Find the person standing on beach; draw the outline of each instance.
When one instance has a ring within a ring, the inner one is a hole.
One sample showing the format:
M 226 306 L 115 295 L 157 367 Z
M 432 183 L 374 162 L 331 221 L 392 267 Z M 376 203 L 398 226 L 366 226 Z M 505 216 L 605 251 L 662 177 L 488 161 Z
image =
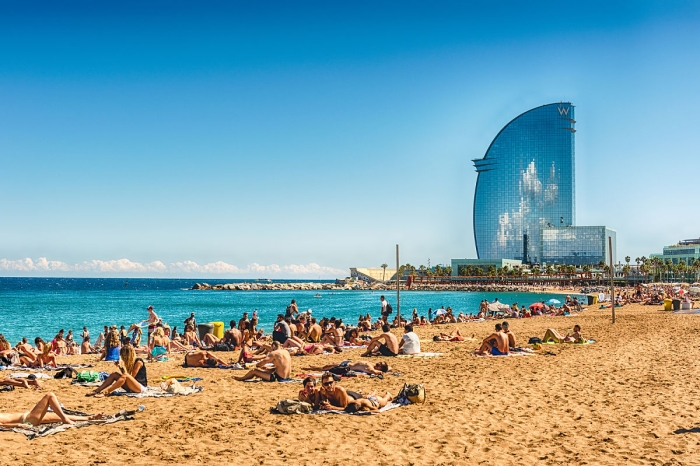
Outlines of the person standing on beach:
M 293 318 L 294 316 L 299 314 L 298 306 L 297 305 L 295 299 L 292 299 L 290 305 L 287 306 L 285 316 L 287 318 Z
M 189 317 L 185 319 L 184 324 L 185 327 L 190 326 L 191 326 L 196 329 L 197 329 L 197 326 L 194 312 L 192 312 Z
M 148 341 L 150 341 L 151 335 L 155 329 L 156 325 L 159 321 L 160 320 L 157 314 L 155 313 L 152 305 L 151 305 L 147 308 L 149 315 L 149 317 L 147 321 L 148 323 Z

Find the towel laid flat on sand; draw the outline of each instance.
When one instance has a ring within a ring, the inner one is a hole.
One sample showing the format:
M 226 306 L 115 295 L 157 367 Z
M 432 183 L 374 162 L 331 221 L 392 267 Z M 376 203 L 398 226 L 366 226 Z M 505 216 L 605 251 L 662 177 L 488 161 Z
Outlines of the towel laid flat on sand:
M 471 353 L 474 355 L 472 356 L 481 357 L 488 357 L 497 358 L 510 357 L 529 356 L 533 356 L 537 353 L 527 352 L 509 352 L 508 354 L 504 355 L 481 354 L 475 353 Z
M 42 424 L 38 426 L 25 425 L 21 427 L 8 428 L 0 427 L 0 431 L 11 431 L 24 434 L 30 440 L 38 437 L 42 437 L 55 434 L 73 428 L 80 428 L 95 425 L 103 425 L 110 424 L 121 421 L 133 420 L 135 411 L 126 411 L 124 410 L 116 414 L 93 420 L 87 421 L 79 421 L 72 424 L 55 423 L 49 424 Z M 64 409 L 65 413 L 70 415 L 89 416 L 89 414 L 72 410 Z
M 23 372 L 18 372 L 14 373 L 11 373 L 9 377 L 17 379 L 28 378 L 30 375 L 34 375 L 36 379 L 47 379 L 51 378 L 49 375 L 41 373 L 32 374 Z
M 566 342 L 560 344 L 582 345 L 586 345 L 595 343 L 595 340 L 590 339 L 582 342 L 577 343 L 573 342 Z M 550 341 L 546 342 L 541 343 L 543 344 L 554 345 L 561 343 L 557 343 Z
M 444 353 L 434 352 L 420 352 L 422 353 L 408 354 L 400 354 L 395 357 L 402 358 L 426 358 L 442 356 L 443 354 Z
M 311 412 L 310 414 L 329 414 L 352 415 L 372 415 L 381 413 L 397 408 L 404 406 L 403 404 L 394 402 L 392 401 L 378 411 L 371 412 L 369 411 L 362 411 L 353 413 L 349 413 L 345 411 L 333 410 L 316 410 Z
M 152 397 L 157 398 L 179 396 L 190 396 L 188 395 L 199 393 L 203 391 L 203 387 L 201 386 L 191 385 L 193 386 L 182 386 L 183 391 L 179 393 L 171 393 L 164 390 L 160 387 L 156 387 L 150 386 L 140 393 L 135 393 L 127 392 L 121 389 L 118 389 L 111 393 L 112 396 L 125 396 L 135 398 L 147 398 Z
M 300 383 L 304 380 L 303 379 L 293 378 L 289 378 L 291 379 L 282 380 L 278 380 L 274 382 L 268 382 L 261 379 L 254 379 L 246 380 L 243 382 L 250 383 L 257 383 L 261 382 L 272 383 Z

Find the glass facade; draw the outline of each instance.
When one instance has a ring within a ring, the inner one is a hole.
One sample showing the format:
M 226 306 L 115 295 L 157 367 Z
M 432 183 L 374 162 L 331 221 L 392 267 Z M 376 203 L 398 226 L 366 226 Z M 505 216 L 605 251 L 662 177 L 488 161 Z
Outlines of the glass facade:
M 608 236 L 612 238 L 613 254 L 613 263 L 616 259 L 616 231 L 602 226 L 573 226 L 567 227 L 541 228 L 540 238 L 541 262 L 549 264 L 563 264 L 580 266 L 587 265 L 596 265 L 602 260 L 609 264 Z
M 525 112 L 506 125 L 493 140 L 484 157 L 473 161 L 478 173 L 474 201 L 473 221 L 477 258 L 482 259 L 517 259 L 532 263 L 541 262 L 541 233 L 543 228 L 575 226 L 575 210 L 574 135 L 575 131 L 574 106 L 569 102 L 545 105 Z

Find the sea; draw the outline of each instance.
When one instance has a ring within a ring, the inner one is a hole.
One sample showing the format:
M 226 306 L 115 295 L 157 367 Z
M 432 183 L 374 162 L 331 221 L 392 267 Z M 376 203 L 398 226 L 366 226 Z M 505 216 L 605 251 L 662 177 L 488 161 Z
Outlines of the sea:
M 380 314 L 380 297 L 383 293 L 396 311 L 397 297 L 395 291 L 217 291 L 191 290 L 194 283 L 250 283 L 256 280 L 166 279 L 69 278 L 13 278 L 0 278 L 0 331 L 12 345 L 26 337 L 32 341 L 38 336 L 50 340 L 62 329 L 72 329 L 78 342 L 83 326 L 87 326 L 94 340 L 105 325 L 129 326 L 147 319 L 147 306 L 152 305 L 155 311 L 165 322 L 181 331 L 184 319 L 194 312 L 198 323 L 223 321 L 227 329 L 230 320 L 240 318 L 244 312 L 251 314 L 257 309 L 261 328 L 269 333 L 278 314 L 283 313 L 291 300 L 295 299 L 301 312 L 311 308 L 313 316 L 342 318 L 345 323 L 356 324 L 360 314 L 370 314 L 375 320 Z M 455 313 L 477 313 L 482 299 L 492 301 L 496 298 L 507 305 L 516 302 L 522 306 L 554 298 L 563 301 L 563 295 L 550 293 L 462 292 L 446 291 L 401 291 L 401 315 L 411 315 L 414 308 L 427 317 L 429 308 L 452 307 Z M 296 280 L 272 280 L 277 283 L 294 283 Z M 330 283 L 333 281 L 313 280 L 319 283 Z

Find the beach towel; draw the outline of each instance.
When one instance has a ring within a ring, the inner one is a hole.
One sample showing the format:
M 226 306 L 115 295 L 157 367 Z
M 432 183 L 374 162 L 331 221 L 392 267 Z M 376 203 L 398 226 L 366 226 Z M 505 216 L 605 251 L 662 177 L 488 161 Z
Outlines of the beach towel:
M 404 354 L 400 354 L 395 357 L 402 358 L 428 358 L 442 356 L 443 354 L 444 353 L 434 352 L 420 352 L 422 353 L 408 354 L 409 355 Z
M 192 377 L 181 375 L 165 375 L 160 378 L 161 379 L 156 379 L 156 382 L 160 382 L 165 381 L 172 379 L 176 379 L 179 383 L 188 382 L 195 382 L 203 380 L 202 378 L 198 377 Z
M 48 379 L 51 377 L 46 374 L 40 373 L 32 374 L 24 372 L 18 372 L 14 373 L 11 373 L 9 377 L 17 379 L 27 378 L 31 375 L 32 375 L 37 379 Z
M 125 396 L 133 398 L 147 398 L 152 397 L 157 398 L 179 396 L 187 396 L 202 392 L 204 387 L 194 385 L 194 384 L 188 387 L 183 385 L 183 391 L 180 393 L 171 393 L 164 390 L 163 388 L 150 386 L 140 393 L 135 393 L 127 392 L 122 389 L 118 389 L 111 393 L 112 396 Z
M 480 357 L 486 357 L 499 358 L 510 357 L 529 356 L 533 356 L 537 353 L 529 352 L 524 352 L 517 351 L 513 352 L 510 352 L 506 355 L 500 355 L 484 354 L 472 353 L 473 356 Z
M 270 382 L 260 379 L 254 379 L 246 380 L 243 382 L 252 383 L 257 383 L 261 382 L 272 383 L 300 383 L 304 380 L 303 379 L 295 378 L 289 378 L 291 379 L 282 380 L 278 380 L 274 382 Z
M 595 343 L 595 340 L 590 339 L 585 341 L 576 343 L 577 342 L 566 342 L 560 343 L 563 344 L 582 345 L 586 345 Z M 546 341 L 548 342 L 544 342 L 541 344 L 553 345 L 560 344 L 552 341 Z
M 11 431 L 24 434 L 30 440 L 34 439 L 38 437 L 43 437 L 65 431 L 72 428 L 80 428 L 95 425 L 103 425 L 110 424 L 121 421 L 133 420 L 136 411 L 130 411 L 122 410 L 119 413 L 104 417 L 101 419 L 86 421 L 78 421 L 71 424 L 56 423 L 50 424 L 43 424 L 39 426 L 33 426 L 27 425 L 12 428 L 0 427 L 0 431 Z M 63 409 L 65 413 L 70 415 L 89 416 L 89 414 L 73 410 Z
M 392 401 L 378 411 L 371 412 L 369 411 L 362 411 L 351 413 L 345 411 L 339 410 L 316 410 L 309 413 L 313 415 L 324 414 L 329 414 L 352 415 L 373 415 L 381 413 L 404 406 L 404 404 L 395 402 Z

